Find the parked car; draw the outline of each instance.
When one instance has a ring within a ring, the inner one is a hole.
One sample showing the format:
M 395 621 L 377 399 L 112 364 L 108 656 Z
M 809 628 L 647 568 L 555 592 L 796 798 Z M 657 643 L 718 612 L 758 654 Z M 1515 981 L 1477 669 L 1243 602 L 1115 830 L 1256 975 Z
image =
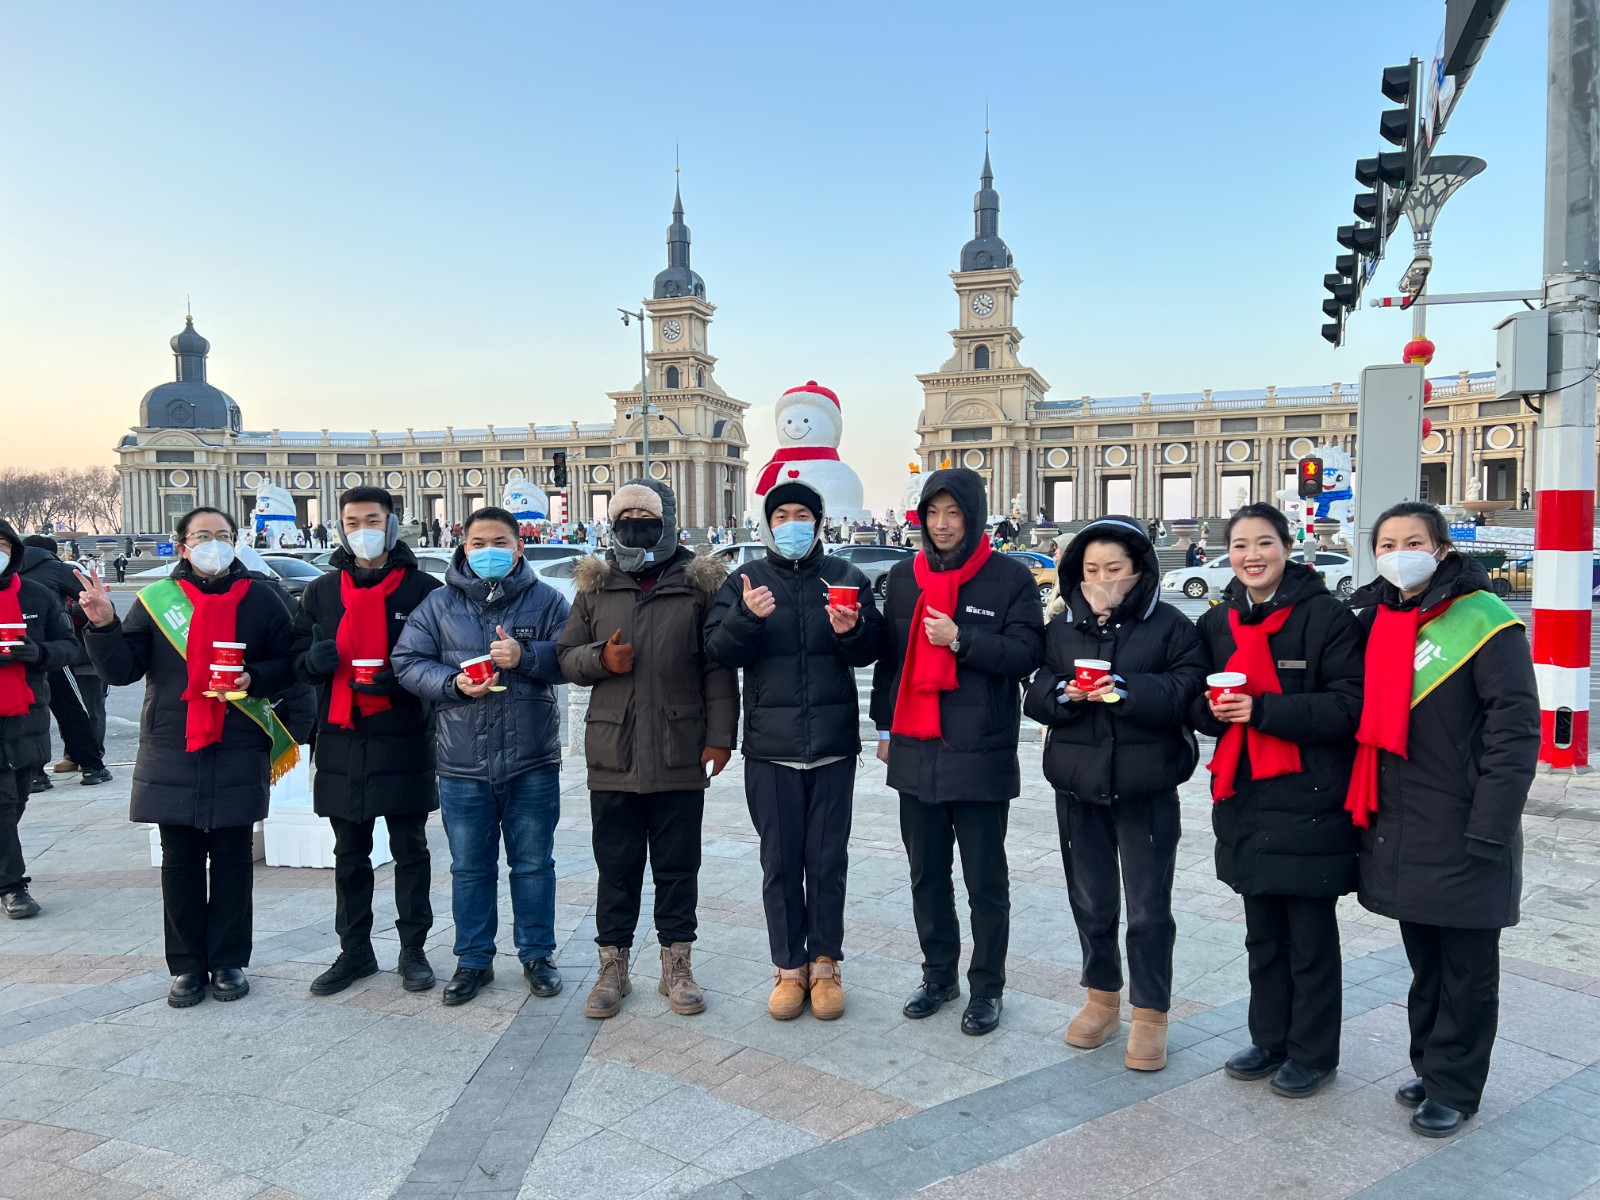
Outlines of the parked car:
M 731 571 L 758 559 L 764 558 L 767 553 L 767 547 L 760 540 L 735 543 L 714 548 L 710 553 L 723 560 Z
M 1007 556 L 1022 562 L 1032 572 L 1039 594 L 1041 604 L 1048 604 L 1057 583 L 1057 570 L 1053 559 L 1048 555 L 1034 551 L 1006 551 Z
M 278 581 L 293 601 L 297 604 L 311 580 L 320 577 L 324 572 L 319 568 L 303 560 L 286 555 L 262 554 L 251 551 L 259 555 L 259 560 Z M 174 560 L 143 571 L 129 574 L 128 580 L 153 579 L 170 575 L 180 560 Z M 246 562 L 247 566 L 255 569 L 250 562 Z
M 1177 592 L 1191 599 L 1202 599 L 1213 593 L 1220 593 L 1235 576 L 1226 552 L 1219 552 L 1214 558 L 1196 567 L 1180 567 L 1167 572 L 1162 581 L 1163 593 Z M 1315 555 L 1315 563 L 1331 590 L 1342 596 L 1348 596 L 1353 590 L 1352 567 L 1349 555 L 1328 551 L 1318 551 Z M 1293 556 L 1295 561 L 1304 561 L 1302 554 L 1297 550 Z
M 875 594 L 880 601 L 885 597 L 888 571 L 897 563 L 913 555 L 916 551 L 906 547 L 847 544 L 842 544 L 830 547 L 831 554 L 853 564 L 865 575 Z

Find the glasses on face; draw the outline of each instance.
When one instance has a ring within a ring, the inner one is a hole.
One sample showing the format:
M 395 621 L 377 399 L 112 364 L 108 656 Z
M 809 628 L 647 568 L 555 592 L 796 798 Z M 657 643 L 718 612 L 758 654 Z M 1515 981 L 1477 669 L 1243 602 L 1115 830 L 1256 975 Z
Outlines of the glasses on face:
M 186 536 L 184 540 L 186 545 L 193 547 L 202 545 L 208 542 L 215 541 L 232 544 L 235 540 L 235 535 L 229 531 L 223 531 L 215 533 L 204 531 L 197 531 Z

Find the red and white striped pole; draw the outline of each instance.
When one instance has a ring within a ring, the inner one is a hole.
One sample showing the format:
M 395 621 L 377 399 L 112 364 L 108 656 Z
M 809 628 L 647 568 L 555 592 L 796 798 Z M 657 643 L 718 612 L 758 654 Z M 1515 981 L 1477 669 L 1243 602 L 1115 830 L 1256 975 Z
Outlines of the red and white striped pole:
M 1533 559 L 1533 655 L 1541 708 L 1541 761 L 1553 768 L 1583 768 L 1588 766 L 1595 491 L 1594 429 L 1592 422 L 1586 430 L 1577 426 L 1544 427 L 1539 430 L 1537 477 L 1534 496 L 1535 536 Z M 1593 407 L 1593 391 L 1585 387 L 1586 398 Z

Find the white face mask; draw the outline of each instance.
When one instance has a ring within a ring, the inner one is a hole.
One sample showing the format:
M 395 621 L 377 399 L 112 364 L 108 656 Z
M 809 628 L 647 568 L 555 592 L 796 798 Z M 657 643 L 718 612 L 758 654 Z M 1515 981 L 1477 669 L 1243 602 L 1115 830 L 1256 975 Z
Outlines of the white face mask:
M 370 561 L 377 558 L 387 550 L 387 533 L 384 529 L 362 528 L 345 532 L 345 538 L 352 553 L 359 559 Z
M 189 559 L 194 569 L 204 575 L 211 576 L 219 575 L 228 569 L 234 560 L 235 555 L 234 546 L 230 543 L 217 540 L 212 540 L 190 548 Z
M 1414 550 L 1397 550 L 1378 557 L 1375 563 L 1379 574 L 1403 592 L 1412 591 L 1431 579 L 1439 564 L 1434 553 Z

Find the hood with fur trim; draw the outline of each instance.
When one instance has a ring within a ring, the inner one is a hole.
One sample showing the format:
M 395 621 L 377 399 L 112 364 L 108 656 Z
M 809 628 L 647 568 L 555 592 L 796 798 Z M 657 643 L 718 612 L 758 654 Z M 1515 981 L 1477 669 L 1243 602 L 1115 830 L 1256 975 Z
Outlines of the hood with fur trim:
M 688 556 L 685 574 L 690 586 L 708 594 L 714 594 L 726 578 L 727 568 L 722 559 L 709 556 L 694 556 L 685 549 L 682 554 Z M 573 576 L 576 589 L 579 593 L 595 595 L 604 589 L 610 572 L 615 568 L 619 575 L 627 575 L 601 557 L 591 555 L 580 559 L 574 568 Z

